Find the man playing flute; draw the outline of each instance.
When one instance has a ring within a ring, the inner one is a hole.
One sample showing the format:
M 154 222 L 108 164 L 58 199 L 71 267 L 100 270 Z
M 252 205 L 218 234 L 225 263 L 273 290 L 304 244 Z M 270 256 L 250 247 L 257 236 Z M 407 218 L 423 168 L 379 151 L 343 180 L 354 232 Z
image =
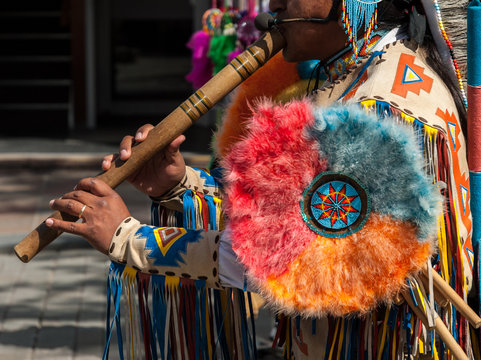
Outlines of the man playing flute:
M 132 184 L 152 199 L 153 225 L 143 225 L 133 218 L 119 195 L 99 179 L 83 178 L 72 192 L 50 202 L 51 208 L 81 217 L 79 224 L 47 219 L 47 226 L 84 237 L 93 247 L 113 260 L 111 280 L 137 281 L 142 327 L 127 321 L 130 331 L 123 331 L 124 340 L 134 345 L 133 329 L 142 329 L 146 356 L 185 358 L 256 358 L 246 319 L 250 302 L 224 289 L 248 290 L 260 293 L 278 313 L 276 345 L 283 345 L 285 359 L 388 359 L 421 358 L 448 359 L 450 352 L 397 295 L 407 290 L 415 303 L 423 303 L 428 324 L 440 315 L 467 356 L 476 359 L 474 341 L 467 322 L 451 305 L 434 304 L 432 292 L 414 277 L 427 262 L 465 299 L 472 286 L 473 252 L 470 237 L 469 183 L 464 135 L 466 112 L 460 73 L 440 16 L 438 2 L 431 0 L 270 0 L 270 10 L 277 15 L 265 27 L 276 26 L 287 42 L 281 54 L 239 87 L 217 136 L 217 156 L 222 169 L 206 170 L 187 167 L 179 150 L 185 136 L 180 136 L 129 179 Z M 129 160 L 133 144 L 144 141 L 153 126 L 144 124 L 134 136 L 125 136 L 120 145 L 120 160 Z M 102 168 L 108 171 L 115 156 L 105 156 Z M 153 299 L 149 310 L 145 293 L 150 286 Z M 159 305 L 156 297 L 172 299 Z M 253 93 L 271 98 L 254 98 Z

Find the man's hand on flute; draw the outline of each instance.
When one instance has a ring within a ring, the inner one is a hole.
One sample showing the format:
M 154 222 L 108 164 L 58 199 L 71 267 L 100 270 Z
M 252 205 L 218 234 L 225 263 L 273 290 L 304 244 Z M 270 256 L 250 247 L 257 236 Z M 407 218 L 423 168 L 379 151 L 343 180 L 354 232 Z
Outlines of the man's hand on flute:
M 185 136 L 181 135 L 171 142 L 171 144 L 151 158 L 146 165 L 128 179 L 130 183 L 142 192 L 151 197 L 159 197 L 177 185 L 182 179 L 186 172 L 184 159 L 179 150 L 180 146 L 185 140 Z M 125 161 L 129 159 L 131 155 L 132 146 L 145 140 L 148 134 L 155 126 L 147 123 L 138 129 L 135 136 L 125 136 L 120 144 L 119 154 L 111 155 L 107 155 L 104 159 L 102 165 L 103 170 L 109 170 L 112 162 L 119 156 L 121 160 Z
M 67 193 L 60 198 L 49 201 L 51 208 L 80 218 L 83 221 L 75 223 L 51 218 L 46 220 L 46 225 L 54 229 L 84 237 L 94 248 L 107 255 L 110 243 L 115 231 L 123 220 L 130 216 L 130 212 L 119 194 L 112 189 L 104 182 L 97 178 L 85 178 L 80 181 L 72 192 Z M 172 143 L 149 160 L 146 165 L 128 179 L 140 191 L 152 197 L 159 197 L 178 184 L 185 175 L 185 163 L 179 149 L 186 137 L 180 134 Z M 118 157 L 123 161 L 129 160 L 132 152 L 132 146 L 145 140 L 149 132 L 153 129 L 153 125 L 147 124 L 138 129 L 135 136 L 125 136 L 120 144 L 119 154 L 111 154 L 104 157 L 102 164 L 103 170 L 108 171 L 113 161 Z
M 56 199 L 50 201 L 50 208 L 79 217 L 82 222 L 69 222 L 51 218 L 46 220 L 46 225 L 52 228 L 84 237 L 94 248 L 107 255 L 110 243 L 116 229 L 124 219 L 130 216 L 130 212 L 125 204 L 119 194 L 102 181 L 95 178 L 85 178 L 78 183 L 72 192 L 67 193 L 60 198 Z

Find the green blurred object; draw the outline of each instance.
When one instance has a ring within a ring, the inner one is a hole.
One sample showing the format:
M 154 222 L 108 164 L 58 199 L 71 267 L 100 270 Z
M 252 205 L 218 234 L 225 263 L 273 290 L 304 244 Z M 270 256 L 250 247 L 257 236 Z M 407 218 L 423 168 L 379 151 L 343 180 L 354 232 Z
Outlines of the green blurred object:
M 216 74 L 226 65 L 228 55 L 234 51 L 236 47 L 237 36 L 234 24 L 231 17 L 226 13 L 223 17 L 222 21 L 221 32 L 220 34 L 214 34 L 211 40 L 209 53 L 208 55 L 214 65 L 214 69 L 213 73 Z

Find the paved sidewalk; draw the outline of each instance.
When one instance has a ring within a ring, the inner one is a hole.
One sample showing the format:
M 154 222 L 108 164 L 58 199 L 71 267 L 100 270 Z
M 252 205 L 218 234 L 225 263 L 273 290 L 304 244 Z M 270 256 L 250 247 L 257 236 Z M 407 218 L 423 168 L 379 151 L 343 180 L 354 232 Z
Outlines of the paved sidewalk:
M 79 360 L 100 359 L 103 353 L 106 299 L 106 275 L 109 263 L 106 257 L 94 250 L 81 238 L 65 234 L 53 242 L 28 264 L 21 263 L 13 252 L 13 247 L 52 212 L 48 206 L 49 201 L 72 189 L 79 179 L 98 173 L 98 165 L 103 155 L 116 150 L 113 146 L 91 146 L 83 142 L 74 143 L 70 148 L 63 143 L 48 142 L 37 140 L 22 141 L 22 146 L 0 140 L 0 360 L 74 359 Z M 133 216 L 144 222 L 149 222 L 149 200 L 125 182 L 117 189 L 126 202 Z M 267 339 L 272 326 L 270 315 L 264 311 L 258 323 L 258 334 Z M 209 160 L 207 155 L 188 154 L 187 161 L 197 166 L 203 166 Z M 268 350 L 261 352 L 261 359 L 279 359 Z M 110 359 L 116 359 L 116 352 L 112 350 Z M 268 349 L 269 341 L 264 341 L 263 348 Z M 33 152 L 28 146 L 38 150 Z
M 88 177 L 94 175 L 100 171 L 101 160 L 104 155 L 118 152 L 118 145 L 92 140 L 67 139 L 63 140 L 57 139 L 31 138 L 14 138 L 4 139 L 0 138 L 0 173 L 2 177 L 7 169 L 18 169 L 49 170 L 62 168 L 73 169 L 89 169 Z M 193 166 L 204 167 L 209 163 L 210 159 L 208 146 L 204 149 L 204 153 L 200 153 L 181 149 L 187 163 Z M 117 137 L 120 140 L 123 136 L 119 134 Z M 192 144 L 190 148 L 192 151 Z
M 94 174 L 91 170 L 56 169 L 52 170 L 11 169 L 0 177 L 0 360 L 35 359 L 99 359 L 103 351 L 105 318 L 105 288 L 108 265 L 107 258 L 90 247 L 87 242 L 78 237 L 64 234 L 50 245 L 28 264 L 21 263 L 13 252 L 13 247 L 27 234 L 52 212 L 48 206 L 49 200 L 71 190 L 80 178 Z M 126 201 L 133 215 L 146 223 L 149 216 L 149 202 L 128 184 L 122 184 L 118 189 Z

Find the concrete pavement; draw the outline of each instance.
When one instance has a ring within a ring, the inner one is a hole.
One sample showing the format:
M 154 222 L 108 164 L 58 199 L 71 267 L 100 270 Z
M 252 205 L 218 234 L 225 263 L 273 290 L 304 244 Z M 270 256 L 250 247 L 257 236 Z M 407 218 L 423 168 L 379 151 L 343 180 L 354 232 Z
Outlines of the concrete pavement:
M 103 351 L 106 301 L 105 296 L 106 275 L 109 263 L 106 257 L 94 250 L 81 238 L 65 234 L 52 243 L 28 264 L 21 263 L 13 253 L 13 247 L 52 212 L 48 206 L 49 201 L 72 189 L 79 179 L 97 174 L 102 155 L 116 151 L 116 146 L 89 143 L 75 140 L 70 142 L 62 140 L 22 139 L 17 145 L 13 139 L 0 141 L 0 360 L 70 359 L 83 360 L 101 358 Z M 117 189 L 126 202 L 133 216 L 144 222 L 149 222 L 149 200 L 127 184 L 122 184 Z M 266 340 L 271 328 L 271 317 L 264 310 L 258 323 L 258 333 Z M 204 166 L 209 158 L 206 154 L 187 153 L 187 161 L 197 166 Z M 277 355 L 265 350 L 261 359 L 277 359 Z M 114 350 L 109 358 L 116 359 Z M 264 348 L 269 347 L 268 342 L 264 341 Z
M 0 293 L 0 360 L 25 359 L 99 359 L 103 351 L 105 318 L 105 288 L 108 263 L 106 257 L 94 250 L 81 238 L 65 234 L 50 245 L 28 264 L 22 264 L 11 250 L 17 243 L 51 213 L 48 204 L 49 200 L 71 190 L 80 178 L 95 174 L 87 169 L 81 170 L 65 169 L 43 170 L 21 169 L 10 169 L 0 177 Z M 133 215 L 144 221 L 148 221 L 149 213 L 149 201 L 128 185 L 123 183 L 118 189 L 126 201 Z

